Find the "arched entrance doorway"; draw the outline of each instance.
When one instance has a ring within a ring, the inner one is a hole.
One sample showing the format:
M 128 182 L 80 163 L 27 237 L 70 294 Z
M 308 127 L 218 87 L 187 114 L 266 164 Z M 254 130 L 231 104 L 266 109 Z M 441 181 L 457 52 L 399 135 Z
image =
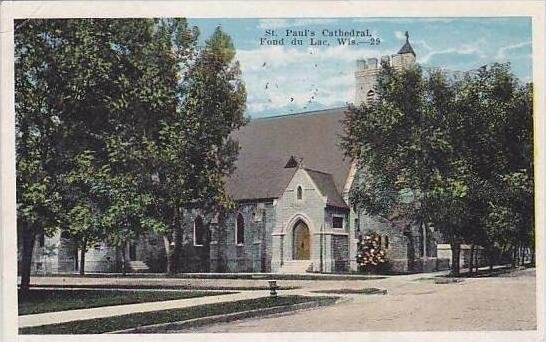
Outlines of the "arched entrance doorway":
M 293 260 L 310 260 L 310 234 L 308 226 L 304 222 L 300 220 L 295 224 L 293 231 Z

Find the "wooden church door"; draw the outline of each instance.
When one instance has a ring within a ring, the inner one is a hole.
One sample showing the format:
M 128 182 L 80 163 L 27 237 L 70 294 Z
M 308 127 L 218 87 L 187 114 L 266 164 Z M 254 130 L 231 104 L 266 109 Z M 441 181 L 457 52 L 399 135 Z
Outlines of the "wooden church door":
M 310 260 L 310 235 L 308 226 L 303 222 L 299 221 L 294 229 L 293 236 L 293 245 L 294 249 L 293 260 Z

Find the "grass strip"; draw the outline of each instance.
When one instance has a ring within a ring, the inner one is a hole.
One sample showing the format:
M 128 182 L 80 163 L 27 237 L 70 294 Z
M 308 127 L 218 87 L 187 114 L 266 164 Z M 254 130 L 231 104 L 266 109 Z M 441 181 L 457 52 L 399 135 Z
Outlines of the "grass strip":
M 19 329 L 19 334 L 97 334 L 157 324 L 183 321 L 198 318 L 271 307 L 297 304 L 307 302 L 323 300 L 328 297 L 309 297 L 292 295 L 294 296 L 281 296 L 276 298 L 268 297 L 204 305 L 193 307 L 138 313 L 102 318 L 63 323 L 59 324 L 29 327 Z
M 323 290 L 311 291 L 314 293 L 335 294 L 387 294 L 387 290 L 385 290 L 377 288 L 364 288 L 362 289 L 339 289 L 327 290 Z
M 88 288 L 99 289 L 109 289 L 113 290 L 120 289 L 152 289 L 150 290 L 159 289 L 179 290 L 210 291 L 232 291 L 255 290 L 269 290 L 269 285 L 247 286 L 228 286 L 188 285 L 166 284 L 135 284 L 133 285 L 129 284 L 125 285 L 121 284 L 77 284 L 61 285 L 51 284 L 37 285 L 31 285 L 31 287 L 66 289 L 84 289 Z M 288 290 L 299 289 L 299 286 L 280 286 L 278 290 Z
M 171 291 L 141 291 L 119 290 L 93 290 L 49 289 L 31 289 L 24 295 L 20 291 L 18 295 L 19 305 L 19 315 L 24 315 L 60 311 L 118 305 L 139 303 L 183 299 L 232 293 L 234 292 L 206 291 L 187 291 L 183 292 Z

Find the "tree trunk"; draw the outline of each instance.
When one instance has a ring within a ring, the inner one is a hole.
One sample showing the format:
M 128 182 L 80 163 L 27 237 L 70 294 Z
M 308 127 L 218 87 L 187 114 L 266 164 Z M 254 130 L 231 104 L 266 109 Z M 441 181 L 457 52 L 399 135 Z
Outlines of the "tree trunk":
M 493 271 L 494 261 L 494 257 L 493 252 L 494 254 L 494 249 L 490 246 L 486 247 L 488 248 L 487 252 L 488 256 L 489 270 L 492 271 Z
M 512 268 L 515 268 L 516 264 L 516 248 L 517 247 L 513 246 L 511 252 L 512 256 L 511 265 Z
M 459 265 L 460 261 L 460 243 L 455 241 L 455 239 L 452 239 L 451 243 L 452 259 L 452 266 L 451 275 L 454 276 L 459 276 L 460 274 L 460 269 Z
M 170 275 L 174 274 L 174 266 L 173 253 L 173 249 L 171 246 L 171 240 L 168 236 L 164 235 L 163 238 L 165 249 L 167 262 L 167 266 L 166 273 Z
M 475 266 L 475 273 L 478 273 L 479 269 L 479 268 L 481 265 L 480 260 L 481 262 L 480 250 L 481 249 L 477 248 L 475 250 L 475 256 L 474 260 Z
M 20 289 L 22 293 L 26 293 L 29 291 L 30 283 L 31 272 L 32 258 L 35 241 L 35 233 L 33 228 L 23 224 L 22 235 L 22 253 L 21 276 L 21 284 Z
M 173 214 L 171 228 L 171 240 L 168 236 L 164 236 L 164 241 L 167 257 L 167 274 L 172 275 L 178 272 L 178 264 L 181 244 L 180 223 L 179 217 L 180 212 L 180 208 L 173 208 Z
M 469 268 L 469 274 L 471 274 L 473 273 L 474 263 L 474 257 L 475 245 L 473 242 L 471 245 L 470 251 Z
M 82 277 L 85 273 L 85 261 L 86 247 L 87 247 L 85 238 L 84 240 L 83 238 L 81 245 L 80 256 L 80 264 L 79 273 Z
M 127 272 L 127 266 L 126 253 L 126 249 L 127 243 L 124 243 L 122 246 L 122 275 L 125 276 Z
M 173 234 L 174 248 L 173 252 L 174 266 L 174 272 L 176 273 L 180 272 L 180 264 L 182 244 L 182 228 L 183 222 L 181 209 L 176 207 L 175 220 L 175 228 Z
M 217 234 L 217 266 L 215 271 L 221 273 L 225 272 L 226 270 L 224 254 L 224 250 L 226 246 L 226 234 L 225 219 L 225 215 L 223 211 L 218 213 Z

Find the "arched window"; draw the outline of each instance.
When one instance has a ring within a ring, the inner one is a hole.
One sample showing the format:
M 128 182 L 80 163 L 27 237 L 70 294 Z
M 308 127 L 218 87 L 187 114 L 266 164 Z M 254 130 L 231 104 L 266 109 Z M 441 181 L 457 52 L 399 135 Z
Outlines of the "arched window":
M 205 244 L 206 238 L 206 230 L 203 223 L 201 216 L 197 216 L 194 222 L 194 245 L 197 246 L 202 246 Z
M 389 240 L 388 236 L 385 236 L 385 240 L 384 238 L 385 244 L 385 249 L 388 249 L 389 247 Z
M 297 200 L 302 200 L 303 196 L 303 191 L 301 186 L 298 186 L 297 189 Z
M 244 244 L 244 228 L 245 222 L 244 224 L 244 219 L 241 213 L 240 212 L 237 216 L 236 225 L 236 244 L 240 245 L 243 244 Z
M 369 90 L 367 93 L 367 102 L 370 102 L 374 100 L 375 94 L 374 90 Z

